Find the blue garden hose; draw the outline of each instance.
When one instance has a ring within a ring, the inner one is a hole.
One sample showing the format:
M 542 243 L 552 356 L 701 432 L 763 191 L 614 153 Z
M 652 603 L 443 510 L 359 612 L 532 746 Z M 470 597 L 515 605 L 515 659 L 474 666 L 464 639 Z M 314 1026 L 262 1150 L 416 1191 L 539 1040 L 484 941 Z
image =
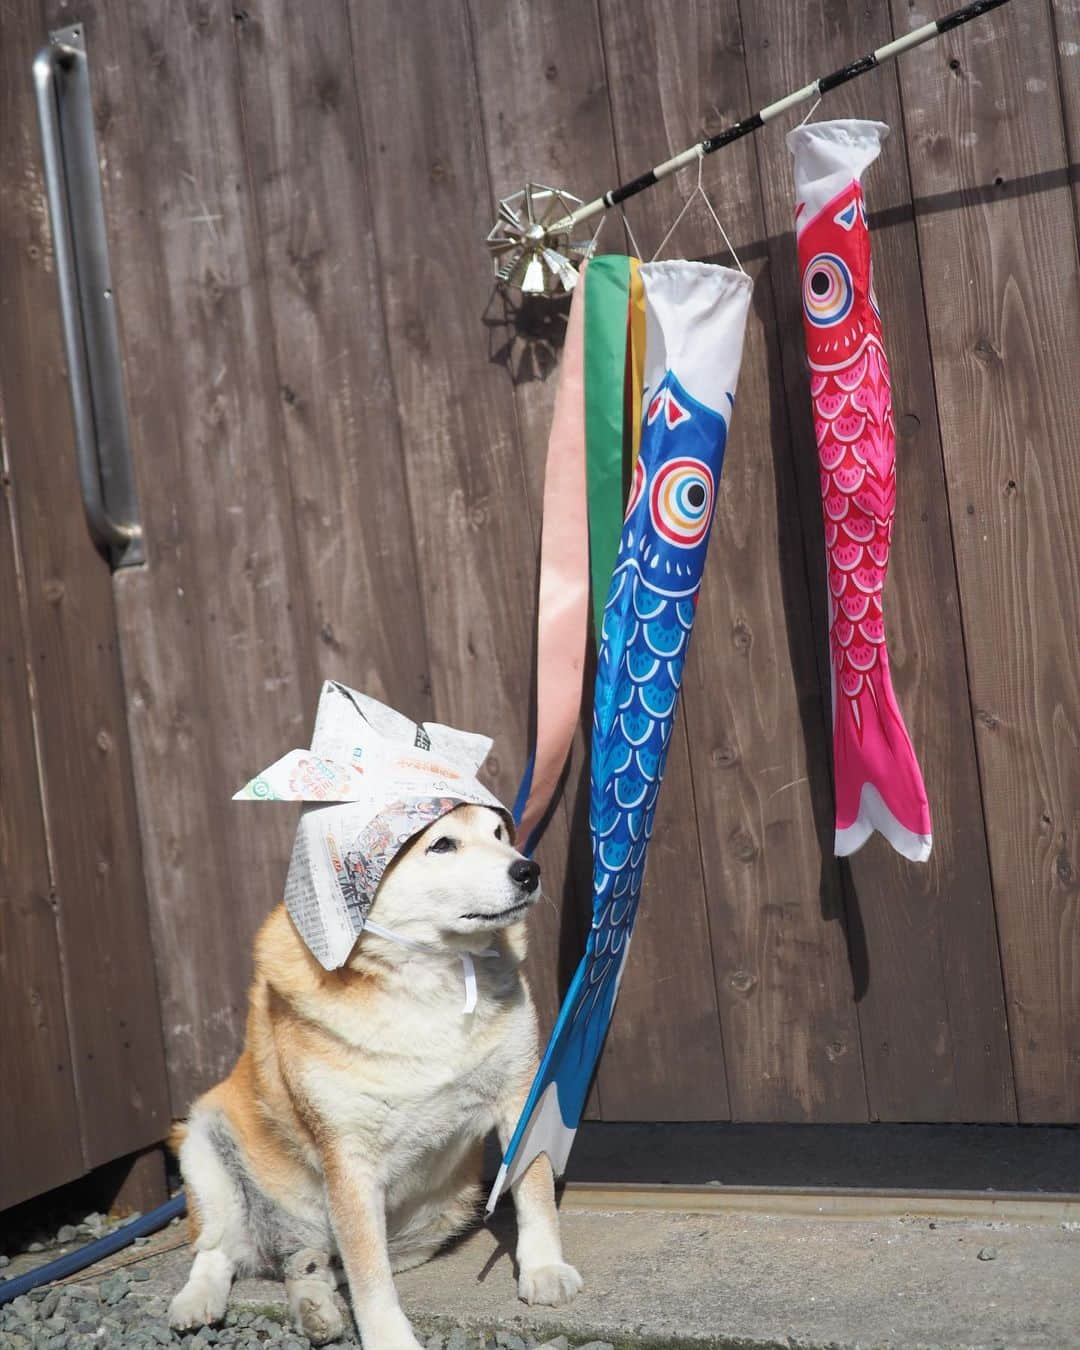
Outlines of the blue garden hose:
M 152 1234 L 186 1211 L 186 1195 L 182 1191 L 155 1209 L 78 1249 L 12 1279 L 0 1282 L 0 1306 L 40 1286 L 67 1277 L 128 1246 L 137 1238 Z

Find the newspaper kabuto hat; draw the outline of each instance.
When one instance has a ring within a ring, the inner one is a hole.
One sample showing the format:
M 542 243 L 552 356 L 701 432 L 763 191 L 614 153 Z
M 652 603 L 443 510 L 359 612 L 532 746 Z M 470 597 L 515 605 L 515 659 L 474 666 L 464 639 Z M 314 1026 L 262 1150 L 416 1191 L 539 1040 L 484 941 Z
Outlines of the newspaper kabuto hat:
M 330 680 L 321 691 L 310 750 L 293 750 L 260 773 L 234 795 L 234 800 L 305 802 L 295 839 L 285 890 L 285 903 L 296 927 L 315 957 L 327 970 L 343 966 L 364 927 L 384 872 L 398 852 L 415 836 L 435 820 L 463 804 L 481 804 L 501 812 L 513 828 L 510 812 L 474 777 L 493 744 L 488 737 L 433 723 L 417 724 L 377 700 Z

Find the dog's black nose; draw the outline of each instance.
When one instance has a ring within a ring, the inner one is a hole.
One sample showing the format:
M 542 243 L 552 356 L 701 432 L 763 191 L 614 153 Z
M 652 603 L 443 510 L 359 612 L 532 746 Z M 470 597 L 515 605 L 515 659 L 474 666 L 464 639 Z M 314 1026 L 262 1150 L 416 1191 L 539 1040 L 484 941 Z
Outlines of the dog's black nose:
M 540 876 L 540 867 L 535 861 L 526 859 L 517 859 L 509 866 L 509 874 L 512 880 L 530 894 L 536 890 L 539 884 Z

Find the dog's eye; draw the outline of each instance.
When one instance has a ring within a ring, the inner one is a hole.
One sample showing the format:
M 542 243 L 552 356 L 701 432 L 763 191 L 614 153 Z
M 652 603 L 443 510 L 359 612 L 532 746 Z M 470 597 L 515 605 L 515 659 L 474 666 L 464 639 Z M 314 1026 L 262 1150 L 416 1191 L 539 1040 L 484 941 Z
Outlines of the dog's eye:
M 458 842 L 450 837 L 442 836 L 437 839 L 425 850 L 429 853 L 446 853 L 457 850 Z
M 503 830 L 501 824 L 495 828 L 494 834 L 495 838 L 500 841 L 503 839 Z

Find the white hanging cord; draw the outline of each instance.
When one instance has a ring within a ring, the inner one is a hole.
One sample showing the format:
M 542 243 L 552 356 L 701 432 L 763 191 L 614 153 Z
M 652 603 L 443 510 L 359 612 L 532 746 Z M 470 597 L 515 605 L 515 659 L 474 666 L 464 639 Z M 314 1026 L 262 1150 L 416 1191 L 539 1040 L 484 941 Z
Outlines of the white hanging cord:
M 806 114 L 796 126 L 801 127 L 807 123 L 814 114 L 822 102 L 822 97 L 819 96 Z
M 689 196 L 669 229 L 659 244 L 650 261 L 655 261 L 663 250 L 691 206 L 697 194 L 697 188 Z
M 621 210 L 620 213 L 622 217 L 623 223 L 634 251 L 634 256 L 640 259 L 642 255 L 640 248 L 636 240 L 628 218 L 624 210 Z
M 606 222 L 606 212 L 600 218 L 598 225 L 594 231 L 588 244 L 583 252 L 584 259 L 591 259 L 595 254 L 596 249 L 599 236 Z
M 701 195 L 718 229 L 721 236 L 739 271 L 745 275 L 745 270 L 710 199 L 703 186 L 702 179 L 703 158 L 698 161 L 698 181 L 697 190 Z
M 474 1013 L 478 1000 L 478 990 L 475 967 L 475 958 L 488 959 L 498 957 L 500 953 L 492 948 L 475 954 L 464 951 L 455 953 L 461 961 L 465 995 L 462 1011 L 463 1015 Z M 447 955 L 445 949 L 416 941 L 395 932 L 369 919 L 364 922 L 364 930 L 411 950 L 441 956 Z
M 656 260 L 676 230 L 697 196 L 701 196 L 713 219 L 728 251 L 731 255 L 739 271 L 745 275 L 745 270 L 703 185 L 702 175 L 703 171 L 703 153 L 699 153 L 697 184 L 653 255 L 652 261 Z

